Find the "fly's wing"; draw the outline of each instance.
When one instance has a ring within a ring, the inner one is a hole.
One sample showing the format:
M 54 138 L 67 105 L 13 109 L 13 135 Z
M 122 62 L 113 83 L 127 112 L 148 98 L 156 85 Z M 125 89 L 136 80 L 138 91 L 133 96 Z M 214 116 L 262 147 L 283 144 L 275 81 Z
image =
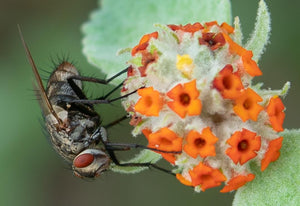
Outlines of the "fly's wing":
M 21 40 L 23 45 L 28 59 L 35 77 L 36 82 L 35 86 L 37 93 L 40 105 L 44 115 L 52 114 L 56 119 L 58 121 L 59 125 L 62 125 L 62 120 L 58 117 L 51 104 L 46 94 L 41 78 L 39 74 L 36 66 L 30 52 L 22 34 L 20 26 L 18 24 L 18 28 Z

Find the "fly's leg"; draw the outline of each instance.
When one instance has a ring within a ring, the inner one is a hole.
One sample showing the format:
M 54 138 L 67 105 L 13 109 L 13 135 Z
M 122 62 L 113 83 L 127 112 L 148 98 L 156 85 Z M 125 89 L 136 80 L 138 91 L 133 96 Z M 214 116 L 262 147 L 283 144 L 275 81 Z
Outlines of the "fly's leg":
M 151 167 L 169 174 L 174 175 L 176 175 L 174 173 L 167 169 L 161 167 L 157 165 L 150 162 L 140 163 L 120 163 L 116 156 L 115 151 L 127 151 L 131 149 L 138 149 L 138 148 L 142 149 L 146 149 L 158 152 L 173 154 L 179 154 L 183 151 L 166 151 L 148 147 L 143 145 L 136 144 L 122 143 L 110 143 L 107 138 L 107 134 L 105 128 L 102 127 L 99 132 L 100 138 L 104 146 L 106 151 L 110 157 L 113 162 L 114 163 L 119 166 L 130 167 L 147 167 L 151 168 Z
M 118 85 L 104 96 L 93 100 L 88 100 L 79 87 L 75 84 L 74 80 L 78 80 L 83 81 L 92 82 L 106 85 L 114 79 L 121 75 L 122 74 L 128 71 L 129 67 L 127 67 L 127 68 L 121 71 L 110 78 L 106 80 L 104 79 L 95 78 L 91 77 L 88 77 L 77 75 L 71 77 L 67 80 L 70 85 L 75 92 L 79 97 L 79 99 L 77 100 L 71 100 L 70 103 L 74 103 L 91 104 L 109 104 L 113 102 L 129 96 L 137 91 L 137 90 L 134 91 L 122 96 L 116 98 L 110 99 L 107 98 L 124 84 L 123 83 L 123 82 Z
M 151 168 L 151 167 L 171 175 L 175 176 L 175 174 L 171 171 L 167 169 L 161 167 L 157 165 L 150 162 L 142 163 L 120 163 L 118 159 L 117 159 L 114 150 L 108 149 L 106 150 L 110 157 L 110 158 L 113 162 L 115 164 L 118 166 L 131 167 L 146 167 Z M 128 149 L 126 148 L 123 151 Z
M 181 151 L 169 151 L 161 150 L 154 148 L 148 147 L 146 146 L 133 143 L 115 143 L 107 142 L 105 143 L 106 149 L 116 151 L 124 151 L 132 149 L 145 149 L 157 152 L 173 154 L 179 154 L 183 152 Z
M 68 102 L 73 103 L 92 104 L 109 104 L 113 102 L 129 96 L 134 93 L 138 91 L 136 90 L 134 91 L 129 93 L 125 95 L 115 98 L 111 99 L 107 99 L 99 98 L 94 100 L 82 99 L 72 100 Z M 106 94 L 105 96 L 107 96 Z
M 78 80 L 92 82 L 106 85 L 114 79 L 126 72 L 128 71 L 129 67 L 128 67 L 124 69 L 110 78 L 106 80 L 104 79 L 95 78 L 91 77 L 86 77 L 78 75 L 73 76 L 68 79 L 73 80 Z
M 110 122 L 110 123 L 103 126 L 106 130 L 107 129 L 113 126 L 118 124 L 124 120 L 126 120 L 128 118 L 127 115 L 125 115 L 120 118 L 112 122 Z
M 124 69 L 110 78 L 106 80 L 107 79 L 102 79 L 91 77 L 87 77 L 79 75 L 75 75 L 67 79 L 67 80 L 69 84 L 75 92 L 77 94 L 78 94 L 80 100 L 85 100 L 87 99 L 80 88 L 75 84 L 74 80 L 78 80 L 83 81 L 92 82 L 106 85 L 113 80 L 124 73 L 127 72 L 129 67 L 128 67 Z M 123 85 L 123 82 L 122 82 L 104 96 L 97 99 L 98 100 L 102 99 L 100 100 L 106 99 L 113 93 Z M 104 102 L 103 103 L 111 103 L 109 102 Z M 88 105 L 88 101 L 83 103 L 87 103 Z M 100 101 L 99 104 L 102 103 Z M 82 103 L 84 102 L 79 102 Z

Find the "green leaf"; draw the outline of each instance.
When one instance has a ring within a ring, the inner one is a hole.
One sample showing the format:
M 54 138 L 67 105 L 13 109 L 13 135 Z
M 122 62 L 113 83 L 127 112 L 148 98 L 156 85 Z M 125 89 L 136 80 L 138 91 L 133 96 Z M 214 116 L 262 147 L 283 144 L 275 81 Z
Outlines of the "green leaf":
M 136 157 L 128 161 L 120 162 L 123 163 L 150 163 L 148 162 L 154 163 L 161 159 L 161 155 L 152 151 L 148 150 L 143 150 L 143 151 L 139 153 Z M 118 166 L 113 164 L 110 169 L 115 172 L 124 173 L 137 173 L 142 171 L 146 169 L 148 169 L 148 167 L 130 167 Z
M 271 25 L 270 27 L 271 21 L 270 14 L 268 11 L 266 3 L 262 0 L 259 3 L 259 7 L 258 9 L 256 22 L 254 30 L 251 35 L 251 37 L 246 44 L 246 49 L 249 50 L 253 51 L 253 60 L 258 61 L 263 53 L 267 44 L 269 40 L 271 29 Z
M 231 24 L 232 20 L 231 11 L 231 5 L 229 0 L 165 0 L 161 1 L 149 0 L 138 1 L 134 0 L 99 0 L 100 8 L 92 13 L 90 20 L 82 26 L 84 35 L 83 44 L 83 51 L 90 63 L 101 69 L 102 72 L 111 76 L 126 67 L 126 62 L 129 58 L 129 54 L 120 56 L 116 56 L 118 49 L 132 47 L 138 44 L 139 40 L 143 35 L 154 31 L 153 23 L 168 24 L 184 24 L 198 22 L 203 22 L 216 20 L 220 23 L 225 22 Z
M 282 205 L 299 205 L 300 201 L 300 177 L 299 173 L 300 169 L 300 163 L 299 159 L 300 155 L 300 130 L 286 130 L 280 134 L 284 137 L 280 157 L 277 161 L 270 163 L 269 167 L 263 172 L 260 172 L 260 168 L 255 164 L 251 165 L 251 169 L 255 172 L 256 178 L 251 182 L 247 183 L 247 185 L 243 187 L 236 192 L 235 197 L 233 202 L 233 206 L 238 206 L 261 205 L 267 206 Z

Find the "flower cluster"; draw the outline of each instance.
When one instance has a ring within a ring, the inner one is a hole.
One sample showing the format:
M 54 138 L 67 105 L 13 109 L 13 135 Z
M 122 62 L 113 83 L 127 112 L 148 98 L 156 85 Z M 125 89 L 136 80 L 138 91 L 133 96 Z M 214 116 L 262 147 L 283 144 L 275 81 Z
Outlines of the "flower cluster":
M 256 62 L 252 59 L 253 53 L 235 42 L 235 29 L 226 23 L 219 25 L 216 21 L 203 24 L 198 23 L 183 25 L 157 25 L 158 31 L 143 36 L 138 45 L 131 50 L 132 59 L 128 62 L 129 66 L 128 74 L 123 86 L 122 95 L 137 90 L 137 92 L 123 100 L 123 104 L 132 118 L 130 123 L 134 126 L 133 135 L 144 133 L 149 143 L 149 147 L 165 151 L 160 153 L 165 160 L 178 167 L 176 177 L 183 184 L 195 187 L 195 191 L 199 191 L 225 184 L 220 192 L 228 192 L 237 189 L 255 178 L 249 168 L 249 162 L 254 161 L 261 165 L 261 171 L 265 170 L 270 163 L 278 159 L 283 138 L 279 136 L 278 132 L 283 131 L 284 112 L 285 108 L 279 96 L 281 92 L 261 89 L 259 85 L 251 85 L 253 77 L 263 75 Z M 180 150 L 180 154 L 173 153 Z

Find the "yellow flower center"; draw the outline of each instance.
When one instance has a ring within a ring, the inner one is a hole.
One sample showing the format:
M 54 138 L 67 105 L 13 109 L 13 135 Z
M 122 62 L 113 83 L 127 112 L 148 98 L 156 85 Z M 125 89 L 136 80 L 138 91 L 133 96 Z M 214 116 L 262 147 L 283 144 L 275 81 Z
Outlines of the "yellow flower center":
M 177 61 L 176 65 L 177 69 L 181 71 L 184 76 L 188 78 L 191 78 L 191 74 L 193 73 L 193 70 L 195 66 L 193 63 L 193 59 L 191 59 L 191 57 L 187 54 L 183 55 L 177 55 Z

